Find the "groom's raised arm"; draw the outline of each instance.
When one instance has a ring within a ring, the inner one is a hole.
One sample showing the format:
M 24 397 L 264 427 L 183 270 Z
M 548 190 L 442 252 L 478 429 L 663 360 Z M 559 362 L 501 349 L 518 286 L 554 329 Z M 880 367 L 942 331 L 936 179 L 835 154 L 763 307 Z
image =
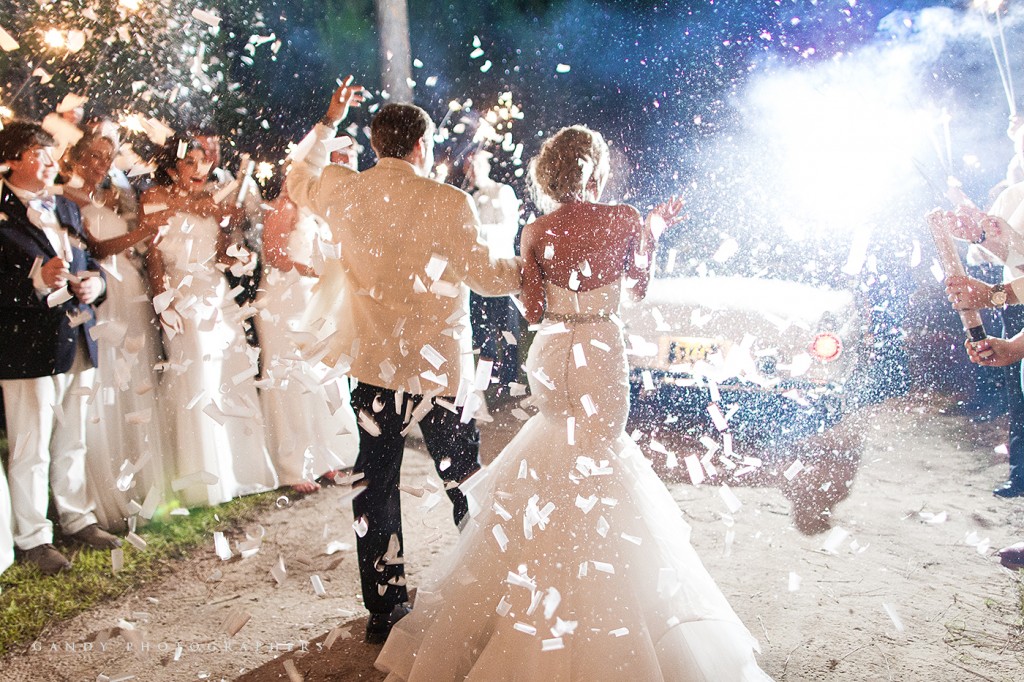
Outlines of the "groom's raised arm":
M 337 125 L 343 120 L 352 106 L 359 106 L 363 99 L 363 88 L 353 84 L 351 75 L 333 94 L 325 115 L 314 127 L 310 134 L 314 137 L 314 142 L 306 157 L 295 161 L 286 178 L 286 185 L 289 197 L 297 205 L 305 207 L 324 218 L 332 198 L 336 197 L 341 185 L 347 177 L 356 172 L 350 169 L 329 164 L 329 153 L 326 143 L 337 135 Z

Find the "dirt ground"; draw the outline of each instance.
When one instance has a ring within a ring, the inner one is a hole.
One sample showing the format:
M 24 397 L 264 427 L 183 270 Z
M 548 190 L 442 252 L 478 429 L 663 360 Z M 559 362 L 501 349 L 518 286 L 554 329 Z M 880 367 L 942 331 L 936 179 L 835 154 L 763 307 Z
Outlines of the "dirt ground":
M 1005 435 L 1005 422 L 980 426 L 942 413 L 930 396 L 917 395 L 870 409 L 798 454 L 805 464 L 813 463 L 816 451 L 837 451 L 832 465 L 807 468 L 788 482 L 780 473 L 792 458 L 750 485 L 731 485 L 743 507 L 730 515 L 716 484 L 669 483 L 692 528 L 694 546 L 741 618 L 761 642 L 760 665 L 776 680 L 858 680 L 1007 681 L 1024 679 L 1024 582 L 999 566 L 994 550 L 1024 539 L 1024 500 L 1001 501 L 989 492 L 1006 474 L 1006 457 L 997 450 Z M 372 665 L 378 648 L 361 642 L 365 613 L 361 607 L 354 554 L 351 510 L 342 488 L 330 488 L 305 498 L 283 500 L 259 520 L 265 535 L 255 555 L 223 561 L 214 553 L 214 544 L 175 564 L 164 579 L 66 622 L 53 624 L 33 645 L 0 661 L 3 680 L 143 680 L 150 682 L 193 680 L 380 680 Z M 410 585 L 454 544 L 455 536 L 447 500 L 404 496 L 407 571 Z M 790 499 L 807 502 L 806 492 L 844 484 L 851 477 L 850 496 L 822 518 L 815 509 L 799 525 L 807 532 L 824 519 L 833 529 L 809 534 L 796 530 Z M 519 424 L 504 410 L 483 432 L 485 460 L 494 457 Z M 414 447 L 408 450 L 402 476 L 413 487 L 435 478 L 428 458 Z M 285 569 L 281 585 L 271 571 L 281 560 Z M 318 597 L 314 578 L 321 580 L 324 593 Z M 260 533 L 255 524 L 245 530 L 254 537 Z

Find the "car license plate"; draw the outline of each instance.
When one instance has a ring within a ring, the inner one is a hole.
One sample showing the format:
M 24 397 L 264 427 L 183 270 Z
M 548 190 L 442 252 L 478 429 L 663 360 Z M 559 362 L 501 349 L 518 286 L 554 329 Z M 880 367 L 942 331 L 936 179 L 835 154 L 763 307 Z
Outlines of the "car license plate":
M 669 365 L 697 362 L 707 360 L 708 356 L 718 352 L 721 346 L 720 342 L 714 339 L 694 337 L 662 337 L 659 344 L 660 356 L 666 360 Z

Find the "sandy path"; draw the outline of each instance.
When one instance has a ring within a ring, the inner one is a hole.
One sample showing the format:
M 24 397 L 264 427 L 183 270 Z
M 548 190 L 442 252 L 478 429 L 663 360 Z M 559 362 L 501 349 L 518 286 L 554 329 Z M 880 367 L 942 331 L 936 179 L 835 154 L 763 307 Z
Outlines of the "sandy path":
M 858 423 L 866 443 L 849 499 L 837 506 L 832 523 L 849 534 L 828 553 L 821 551 L 830 534 L 806 536 L 794 529 L 787 499 L 773 487 L 732 487 L 743 504 L 730 527 L 724 518 L 726 508 L 715 486 L 670 485 L 693 528 L 693 544 L 742 619 L 762 642 L 761 666 L 777 680 L 1020 680 L 1024 674 L 1024 616 L 1021 612 L 1021 579 L 1001 569 L 985 547 L 995 548 L 1024 539 L 1024 501 L 999 501 L 988 492 L 1005 473 L 1005 459 L 993 454 L 1004 426 L 975 427 L 961 419 L 942 416 L 921 397 L 887 404 Z M 260 521 L 267 534 L 256 556 L 222 562 L 210 546 L 176 565 L 169 577 L 49 630 L 31 649 L 1 661 L 4 680 L 62 680 L 133 679 L 157 682 L 206 679 L 287 680 L 286 660 L 307 680 L 380 680 L 371 663 L 377 649 L 361 643 L 362 616 L 353 550 L 325 554 L 331 540 L 352 544 L 351 513 L 340 489 L 329 489 L 267 513 Z M 425 511 L 422 499 L 404 497 L 409 584 L 455 540 L 447 499 Z M 403 477 L 414 484 L 432 476 L 430 462 L 420 451 L 408 450 Z M 513 418 L 485 429 L 485 451 L 493 455 L 515 430 Z M 122 618 L 134 623 L 141 648 L 117 633 L 103 643 Z M 224 625 L 232 614 L 252 616 L 235 637 L 228 637 Z M 280 587 L 269 571 L 281 555 L 289 575 Z M 340 625 L 342 633 L 330 651 L 315 642 Z M 317 597 L 310 581 L 314 574 L 322 579 L 327 596 Z M 929 524 L 927 515 L 944 513 L 945 521 Z

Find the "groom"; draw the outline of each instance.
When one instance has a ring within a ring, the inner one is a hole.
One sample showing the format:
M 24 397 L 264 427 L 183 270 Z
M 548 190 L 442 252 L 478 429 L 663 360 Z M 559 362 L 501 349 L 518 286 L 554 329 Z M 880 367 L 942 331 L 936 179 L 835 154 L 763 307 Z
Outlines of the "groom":
M 468 511 L 467 499 L 456 486 L 478 469 L 479 432 L 473 419 L 462 420 L 454 407 L 457 395 L 466 393 L 472 381 L 472 349 L 468 318 L 468 288 L 487 296 L 506 295 L 520 289 L 521 267 L 517 258 L 491 260 L 487 246 L 479 240 L 477 212 L 467 193 L 426 177 L 433 164 L 433 122 L 420 107 L 402 104 L 385 104 L 371 122 L 371 145 L 379 162 L 362 174 L 341 166 L 327 166 L 328 144 L 350 107 L 362 102 L 362 87 L 350 84 L 351 78 L 334 95 L 323 119 L 313 129 L 318 142 L 306 159 L 294 165 L 286 181 L 290 198 L 326 219 L 342 257 L 327 264 L 344 283 L 343 298 L 335 309 L 336 330 L 329 338 L 326 362 L 351 366 L 349 373 L 358 383 L 350 399 L 359 424 L 360 446 L 353 472 L 363 474 L 364 491 L 353 501 L 363 599 L 371 614 L 366 631 L 366 642 L 383 643 L 394 623 L 408 612 L 404 572 L 399 476 L 407 430 L 418 419 L 426 445 L 453 504 L 456 525 Z

